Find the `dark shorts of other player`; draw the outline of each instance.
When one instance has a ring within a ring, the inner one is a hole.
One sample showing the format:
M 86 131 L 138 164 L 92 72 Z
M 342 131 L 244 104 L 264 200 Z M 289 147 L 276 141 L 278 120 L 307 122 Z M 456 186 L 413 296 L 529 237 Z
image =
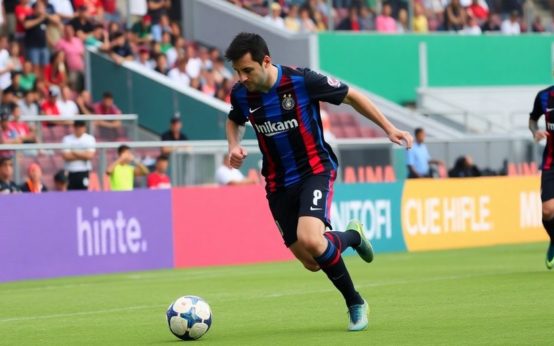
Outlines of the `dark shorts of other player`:
M 79 172 L 69 172 L 68 175 L 68 190 L 88 190 L 89 184 L 89 171 L 81 171 Z
M 554 170 L 545 170 L 547 171 L 542 171 L 541 178 L 541 198 L 542 202 L 545 202 L 551 199 L 554 199 Z
M 330 219 L 330 213 L 333 190 L 333 185 L 336 175 L 334 171 L 326 174 L 316 175 L 311 176 L 296 184 L 266 195 L 269 202 L 269 206 L 274 219 L 287 247 L 290 247 L 297 239 L 297 228 L 299 216 L 311 216 L 320 219 L 327 227 L 331 228 Z

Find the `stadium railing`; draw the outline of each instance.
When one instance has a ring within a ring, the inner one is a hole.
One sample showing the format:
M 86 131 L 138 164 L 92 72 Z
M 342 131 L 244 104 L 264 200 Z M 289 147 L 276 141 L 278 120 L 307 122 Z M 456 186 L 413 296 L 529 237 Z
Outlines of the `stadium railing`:
M 169 148 L 169 173 L 173 186 L 215 184 L 215 172 L 227 150 L 227 143 L 224 139 L 214 141 L 184 141 L 170 142 L 152 141 L 96 142 L 96 156 L 93 160 L 93 170 L 98 180 L 98 189 L 109 189 L 104 173 L 108 165 L 115 160 L 117 148 L 123 144 L 129 145 L 137 157 L 148 167 L 153 167 L 156 158 L 161 152 L 161 148 Z M 431 139 L 426 141 L 433 158 L 442 160 L 451 168 L 458 156 L 467 155 L 471 156 L 478 167 L 485 168 L 498 173 L 503 171 L 508 163 L 532 163 L 537 164 L 540 160 L 540 148 L 529 138 L 522 136 L 473 136 L 468 138 L 447 140 Z M 341 167 L 338 173 L 337 181 L 342 181 L 345 167 L 355 168 L 373 166 L 394 167 L 397 179 L 402 179 L 405 172 L 405 156 L 404 149 L 393 145 L 386 139 L 353 139 L 329 141 L 338 157 Z M 29 163 L 36 162 L 40 165 L 53 167 L 45 174 L 45 184 L 50 185 L 49 177 L 58 169 L 63 169 L 63 160 L 59 151 L 71 148 L 61 143 L 41 143 L 35 144 L 0 145 L 0 151 L 7 150 L 14 151 L 14 180 L 20 184 Z M 243 145 L 249 154 L 242 168 L 244 174 L 259 173 L 262 158 L 256 140 L 244 140 Z M 138 186 L 143 186 L 144 182 L 139 182 Z

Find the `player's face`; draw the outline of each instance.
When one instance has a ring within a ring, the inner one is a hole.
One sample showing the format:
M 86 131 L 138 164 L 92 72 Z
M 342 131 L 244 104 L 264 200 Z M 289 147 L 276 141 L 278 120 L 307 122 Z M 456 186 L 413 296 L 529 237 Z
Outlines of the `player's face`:
M 251 54 L 249 52 L 233 63 L 233 67 L 238 74 L 240 82 L 250 91 L 259 91 L 266 90 L 269 77 L 269 69 L 271 65 L 271 59 L 269 56 L 265 56 L 261 65 L 257 62 L 253 60 Z

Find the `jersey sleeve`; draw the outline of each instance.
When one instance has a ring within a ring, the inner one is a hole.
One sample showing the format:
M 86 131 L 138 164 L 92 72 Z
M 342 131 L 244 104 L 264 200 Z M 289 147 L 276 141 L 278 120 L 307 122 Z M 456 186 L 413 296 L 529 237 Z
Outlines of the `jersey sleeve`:
M 304 69 L 304 78 L 306 87 L 310 97 L 312 100 L 328 102 L 337 105 L 342 103 L 348 92 L 349 86 L 331 77 L 320 74 L 309 69 Z
M 231 93 L 231 109 L 228 115 L 228 119 L 232 120 L 233 121 L 239 125 L 244 125 L 247 120 L 247 119 L 241 111 L 235 96 L 234 93 Z
M 543 115 L 544 111 L 542 107 L 541 96 L 540 98 L 541 93 L 538 93 L 535 99 L 533 109 L 530 114 L 530 117 L 531 119 L 536 121 Z

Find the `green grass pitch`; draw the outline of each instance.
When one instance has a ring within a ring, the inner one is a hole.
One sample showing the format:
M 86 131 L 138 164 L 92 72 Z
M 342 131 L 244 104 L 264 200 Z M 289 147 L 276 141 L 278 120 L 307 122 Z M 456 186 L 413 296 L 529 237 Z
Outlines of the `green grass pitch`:
M 554 272 L 548 272 L 543 265 L 546 244 L 523 245 L 420 253 L 378 254 L 373 264 L 366 264 L 357 257 L 349 257 L 346 262 L 358 288 L 371 306 L 370 327 L 366 332 L 346 333 L 347 317 L 343 299 L 322 274 L 307 272 L 296 262 L 179 270 L 169 270 L 0 284 L 0 345 L 177 345 L 180 341 L 170 334 L 165 319 L 165 309 L 178 296 L 190 294 L 202 296 L 210 303 L 214 314 L 212 329 L 202 339 L 192 342 L 204 345 L 403 345 L 407 344 L 428 345 L 478 344 L 487 345 L 554 344 Z

